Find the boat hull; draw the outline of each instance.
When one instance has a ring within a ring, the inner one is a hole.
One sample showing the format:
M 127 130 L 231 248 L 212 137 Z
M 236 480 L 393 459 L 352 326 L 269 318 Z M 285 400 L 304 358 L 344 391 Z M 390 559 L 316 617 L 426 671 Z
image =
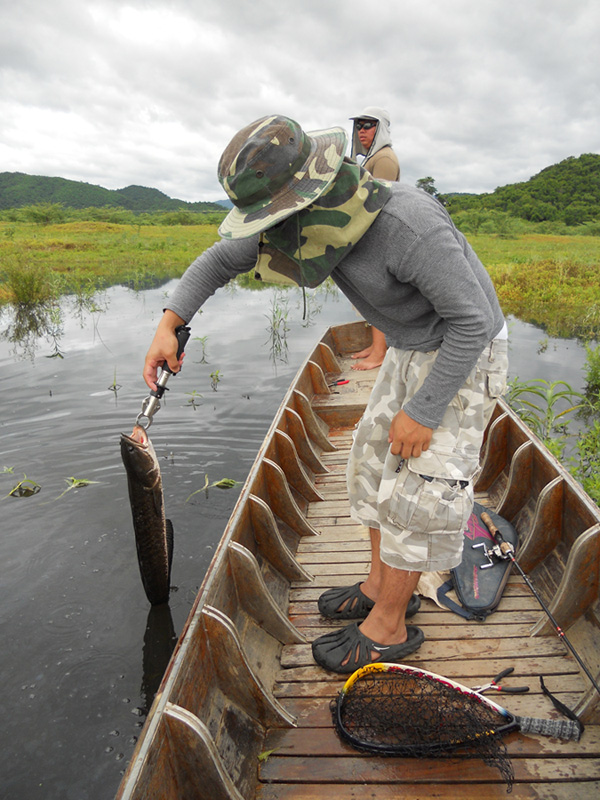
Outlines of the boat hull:
M 369 533 L 350 518 L 344 475 L 353 429 L 367 402 L 374 374 L 351 370 L 350 354 L 368 343 L 368 328 L 361 322 L 330 328 L 308 356 L 286 394 L 256 458 L 188 618 L 118 792 L 117 798 L 209 798 L 215 800 L 364 797 L 369 784 L 377 797 L 496 797 L 504 793 L 501 776 L 480 761 L 383 759 L 356 752 L 340 741 L 332 726 L 329 704 L 341 687 L 344 677 L 323 671 L 313 661 L 309 642 L 339 624 L 319 617 L 316 600 L 324 589 L 364 579 L 369 565 Z M 600 786 L 600 717 L 596 695 L 519 576 L 512 575 L 498 610 L 485 623 L 467 622 L 424 597 L 417 621 L 427 639 L 409 661 L 468 685 L 485 683 L 508 666 L 514 666 L 518 683 L 529 682 L 532 691 L 503 703 L 519 716 L 556 716 L 539 686 L 538 676 L 588 723 L 581 743 L 544 742 L 515 733 L 507 739 L 509 754 L 517 763 L 514 797 L 575 796 L 561 793 L 566 781 L 579 798 L 596 797 Z M 476 497 L 516 525 L 521 538 L 520 561 L 595 673 L 599 670 L 598 567 L 600 560 L 600 510 L 504 402 L 500 402 L 486 433 Z M 350 383 L 330 387 L 338 377 Z

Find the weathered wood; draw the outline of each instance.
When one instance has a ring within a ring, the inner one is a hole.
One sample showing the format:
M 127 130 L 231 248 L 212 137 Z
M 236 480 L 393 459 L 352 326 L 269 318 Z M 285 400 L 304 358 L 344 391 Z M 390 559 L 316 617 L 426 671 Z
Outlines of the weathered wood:
M 309 360 L 308 365 L 314 391 L 315 394 L 326 394 L 330 391 L 327 382 L 324 372 L 320 365 L 314 362 Z
M 382 800 L 421 800 L 428 798 L 435 800 L 500 800 L 507 797 L 505 784 L 491 783 L 484 783 L 485 778 L 482 774 L 480 781 L 469 784 L 414 783 L 404 782 L 378 783 L 373 794 L 368 796 L 365 783 L 344 783 L 343 794 L 336 792 L 334 800 L 362 800 L 374 798 Z M 600 792 L 600 781 L 588 781 L 559 783 L 540 781 L 536 783 L 519 783 L 513 786 L 511 797 L 517 800 L 571 800 L 575 797 L 579 800 L 596 800 Z M 318 783 L 304 784 L 265 783 L 260 786 L 255 800 L 326 800 L 333 797 L 331 784 Z
M 494 657 L 477 659 L 425 659 L 418 665 L 422 668 L 451 678 L 462 679 L 468 685 L 479 685 L 500 672 L 507 667 L 507 661 L 504 655 Z M 585 685 L 575 661 L 564 652 L 558 655 L 523 657 L 513 665 L 518 673 L 518 680 L 523 679 L 532 686 L 538 681 L 540 675 L 546 676 L 551 691 L 558 690 L 564 675 L 578 676 L 580 689 L 585 689 Z M 313 663 L 312 665 L 282 668 L 277 675 L 275 693 L 280 686 L 295 682 L 310 684 L 327 681 L 337 684 L 340 689 L 343 684 L 343 677 L 323 670 Z
M 337 450 L 335 447 L 328 438 L 328 428 L 322 420 L 317 417 L 307 397 L 301 391 L 297 390 L 292 393 L 293 408 L 300 416 L 304 424 L 305 429 L 313 443 L 323 451 L 328 452 Z
M 288 434 L 293 441 L 300 458 L 308 467 L 313 473 L 324 473 L 328 471 L 314 449 L 309 439 L 302 420 L 298 413 L 294 410 L 286 407 L 285 412 L 280 424 L 285 425 L 282 429 Z
M 553 654 L 560 655 L 563 651 L 563 646 L 556 636 L 527 639 L 515 637 L 506 640 L 494 639 L 473 639 L 469 640 L 445 639 L 437 641 L 427 638 L 419 650 L 410 655 L 409 664 L 415 664 L 427 659 L 439 659 L 443 661 L 449 658 L 462 659 L 500 657 L 514 659 L 524 652 L 531 656 L 536 656 Z M 313 661 L 310 645 L 291 645 L 284 648 L 281 660 L 282 667 L 291 667 L 311 664 Z M 331 630 L 334 626 L 315 630 L 315 638 Z
M 183 800 L 197 800 L 201 793 L 213 800 L 245 800 L 238 790 L 222 763 L 220 754 L 207 728 L 200 719 L 185 709 L 169 703 L 165 709 L 164 722 L 167 732 L 171 756 L 177 787 L 177 797 Z
M 342 686 L 342 681 L 324 680 L 319 680 L 319 675 L 315 671 L 313 680 L 309 680 L 305 673 L 303 680 L 285 682 L 285 670 L 279 674 L 278 680 L 274 694 L 279 698 L 288 698 L 319 697 L 331 699 L 337 695 Z M 456 671 L 456 664 L 453 670 L 448 670 L 449 664 L 442 667 L 445 677 L 450 677 L 463 685 L 471 687 L 489 682 L 489 678 L 497 674 L 500 670 L 494 667 L 494 662 L 488 661 L 477 667 L 478 674 L 457 674 L 449 675 L 448 671 Z M 551 671 L 557 669 L 554 659 L 546 659 L 544 663 L 551 683 L 556 682 L 560 687 L 561 693 L 572 695 L 582 692 L 583 684 L 580 674 L 570 673 L 557 675 Z M 541 694 L 541 688 L 538 680 L 537 667 L 534 675 L 524 675 L 520 672 L 516 678 L 511 676 L 510 683 L 514 685 L 526 685 L 530 687 L 529 698 Z M 493 699 L 507 705 L 511 706 L 511 699 L 507 694 Z M 537 713 L 538 704 L 540 697 L 535 697 L 535 708 Z M 471 670 L 475 673 L 475 664 Z
M 482 464 L 480 473 L 474 487 L 475 491 L 487 491 L 506 467 L 507 463 L 507 433 L 510 423 L 509 415 L 504 413 L 493 421 L 489 429 L 482 458 Z
M 317 502 L 324 499 L 311 481 L 302 465 L 293 441 L 289 435 L 280 430 L 275 430 L 273 440 L 273 452 L 267 455 L 281 466 L 291 486 L 309 502 Z
M 334 327 L 327 332 L 333 343 L 331 348 L 341 356 L 346 356 L 365 348 L 372 342 L 372 335 L 371 326 L 363 320 Z
M 239 706 L 251 717 L 265 726 L 282 724 L 295 725 L 295 718 L 286 711 L 262 683 L 249 664 L 237 632 L 231 621 L 217 609 L 205 606 L 202 611 L 202 621 L 212 651 L 214 668 L 220 689 L 231 702 Z
M 300 536 L 309 536 L 318 535 L 318 531 L 309 523 L 294 499 L 282 469 L 274 462 L 264 457 L 262 464 L 268 494 L 269 504 L 275 514 Z
M 496 513 L 507 520 L 512 521 L 529 497 L 531 484 L 531 475 L 533 455 L 533 446 L 531 442 L 524 442 L 515 453 L 511 461 L 507 485 L 503 496 L 498 503 Z
M 589 727 L 590 723 L 600 726 L 600 713 L 598 701 L 598 690 L 590 683 L 584 695 L 580 695 L 578 702 L 574 705 L 572 709 L 579 719 Z M 600 671 L 595 676 L 595 683 L 600 685 Z
M 255 538 L 263 556 L 283 575 L 289 580 L 310 581 L 314 578 L 305 568 L 300 565 L 281 537 L 274 517 L 270 507 L 262 498 L 250 495 L 248 502 Z
M 319 364 L 326 373 L 336 374 L 340 374 L 342 370 L 341 365 L 330 346 L 324 342 L 320 342 L 317 346 L 316 351 L 312 355 L 311 360 Z
M 498 771 L 484 765 L 478 760 L 466 760 L 461 758 L 432 760 L 414 759 L 362 758 L 358 755 L 349 755 L 340 758 L 324 757 L 311 760 L 311 767 L 308 771 L 306 760 L 302 757 L 270 758 L 261 763 L 260 780 L 264 782 L 300 783 L 304 781 L 333 783 L 343 791 L 343 784 L 361 782 L 365 784 L 434 782 L 459 785 L 485 781 L 502 783 Z M 514 759 L 513 764 L 517 782 L 554 781 L 584 781 L 597 779 L 600 772 L 600 760 L 594 758 L 568 759 L 560 758 Z
M 562 514 L 564 491 L 564 483 L 562 478 L 557 476 L 545 486 L 538 498 L 536 509 L 529 532 L 525 534 L 518 550 L 519 563 L 524 571 L 528 573 L 548 555 L 557 545 L 560 540 L 561 527 L 560 522 Z
M 283 644 L 300 643 L 307 640 L 282 612 L 273 599 L 260 572 L 257 560 L 249 550 L 236 542 L 231 542 L 228 547 L 229 556 L 238 596 L 243 607 L 258 625 Z
M 330 756 L 346 756 L 354 754 L 352 748 L 339 737 L 331 724 L 320 728 L 297 727 L 286 729 L 272 729 L 268 732 L 264 745 L 266 751 L 273 751 L 273 757 L 301 756 L 305 757 Z M 553 748 L 547 738 L 535 735 L 523 736 L 511 736 L 505 737 L 509 755 L 514 758 L 531 757 L 542 757 Z M 571 741 L 562 742 L 561 749 L 563 756 L 594 757 L 600 750 L 600 734 L 595 726 L 588 736 L 583 736 L 579 742 Z
M 550 612 L 560 627 L 566 631 L 588 608 L 598 598 L 600 570 L 600 523 L 578 537 L 570 551 L 565 571 L 558 590 L 549 607 Z M 548 635 L 556 629 L 545 614 L 538 624 L 532 629 L 532 635 Z

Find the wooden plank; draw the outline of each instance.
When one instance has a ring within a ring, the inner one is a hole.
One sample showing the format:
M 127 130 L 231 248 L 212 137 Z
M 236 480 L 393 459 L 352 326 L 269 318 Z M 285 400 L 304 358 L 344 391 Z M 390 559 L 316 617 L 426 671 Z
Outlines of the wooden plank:
M 321 697 L 281 698 L 281 704 L 289 714 L 295 717 L 297 726 L 305 728 L 332 728 L 332 720 L 328 699 Z M 549 698 L 525 695 L 512 695 L 504 704 L 512 713 L 521 716 L 529 716 L 542 719 L 553 719 L 562 718 L 553 706 Z M 557 692 L 557 696 L 569 706 L 577 699 L 577 693 Z M 495 697 L 496 701 L 500 700 L 499 704 L 503 706 L 502 699 Z
M 519 636 L 529 636 L 534 625 L 539 617 L 539 612 L 535 609 L 510 609 L 506 608 L 484 622 L 471 624 L 464 638 L 476 638 L 484 635 L 484 628 L 490 636 L 504 635 L 505 631 L 504 626 L 517 625 L 524 626 Z M 452 615 L 442 610 L 433 610 L 421 609 L 413 619 L 414 623 L 425 630 L 425 626 L 442 625 L 455 637 L 462 637 L 465 624 L 458 615 Z M 314 638 L 315 634 L 310 631 L 316 627 L 323 626 L 325 620 L 316 613 L 315 603 L 311 601 L 300 601 L 290 603 L 289 618 L 296 627 L 304 629 L 304 635 Z
M 347 783 L 363 782 L 368 784 L 393 783 L 400 784 L 404 781 L 415 783 L 422 782 L 426 783 L 435 782 L 459 785 L 471 783 L 480 783 L 482 779 L 491 782 L 502 782 L 498 771 L 485 765 L 478 759 L 442 758 L 435 761 L 427 759 L 417 759 L 375 758 L 352 756 L 342 758 L 324 757 L 312 759 L 308 770 L 306 758 L 293 756 L 284 758 L 270 758 L 260 764 L 259 779 L 266 782 L 315 782 L 334 783 L 342 788 Z M 600 775 L 600 758 L 565 758 L 514 759 L 513 764 L 516 781 L 578 781 L 597 780 Z M 458 791 L 455 797 L 461 797 Z
M 334 697 L 341 688 L 342 682 L 335 682 L 317 679 L 311 682 L 306 680 L 297 682 L 292 681 L 288 683 L 284 682 L 285 676 L 281 675 L 276 687 L 276 697 Z M 548 662 L 552 675 L 550 679 L 554 690 L 554 683 L 561 692 L 582 692 L 584 685 L 581 676 L 577 674 L 560 674 L 555 681 L 554 669 Z M 481 667 L 478 670 L 479 674 L 455 674 L 451 676 L 444 670 L 445 677 L 450 677 L 462 684 L 471 687 L 489 682 L 489 679 L 498 673 L 497 669 Z M 532 675 L 530 670 L 525 674 L 520 671 L 516 677 L 511 677 L 506 681 L 507 685 L 517 686 L 526 685 L 530 687 L 529 695 L 541 695 L 542 692 L 537 673 Z M 504 706 L 511 705 L 511 695 L 490 690 L 487 694 L 493 700 Z
M 470 784 L 452 785 L 425 783 L 416 784 L 411 782 L 402 783 L 401 792 L 397 783 L 379 784 L 373 792 L 369 792 L 363 783 L 356 784 L 346 783 L 343 788 L 343 795 L 336 790 L 334 795 L 330 784 L 285 784 L 281 783 L 260 785 L 256 796 L 257 800 L 326 800 L 330 798 L 337 800 L 364 800 L 374 798 L 378 800 L 422 800 L 427 797 L 433 800 L 498 800 L 506 797 L 506 786 L 493 783 L 489 784 L 474 781 Z M 516 800 L 571 800 L 575 797 L 579 800 L 596 800 L 600 794 L 600 781 L 588 782 L 552 783 L 540 782 L 533 784 L 515 784 L 510 797 Z
M 579 670 L 573 659 L 566 652 L 559 656 L 543 656 L 522 658 L 517 663 L 500 658 L 458 660 L 426 659 L 418 664 L 424 669 L 441 674 L 447 677 L 466 680 L 466 676 L 473 677 L 473 684 L 480 683 L 485 679 L 497 674 L 508 666 L 515 666 L 515 673 L 527 680 L 531 680 L 542 675 L 551 691 L 558 690 L 563 675 L 570 674 L 579 675 Z M 313 663 L 312 665 L 282 669 L 277 676 L 278 685 L 294 681 L 330 681 L 339 683 L 340 689 L 343 682 L 343 676 L 325 671 Z M 548 676 L 552 676 L 548 681 Z
M 429 636 L 417 651 L 410 656 L 410 663 L 418 663 L 426 659 L 436 658 L 443 662 L 447 660 L 465 660 L 475 658 L 487 658 L 494 657 L 510 659 L 553 654 L 562 655 L 564 651 L 562 644 L 557 637 L 547 638 L 526 638 L 467 640 L 443 639 L 435 641 Z M 283 648 L 281 660 L 281 667 L 294 667 L 313 663 L 310 645 L 288 645 Z M 443 632 L 437 635 L 443 636 Z
M 514 613 L 508 616 L 511 622 L 491 624 L 482 623 L 468 626 L 457 624 L 452 630 L 463 641 L 492 638 L 499 636 L 506 638 L 522 638 L 530 636 L 531 624 L 526 621 L 522 622 L 516 620 Z M 335 628 L 341 628 L 348 624 L 348 621 L 339 621 L 324 627 L 324 619 L 318 615 L 300 615 L 290 614 L 290 620 L 310 641 Z M 430 619 L 433 615 L 420 614 L 413 619 L 424 631 L 426 638 L 440 637 L 439 631 L 439 623 L 435 619 Z M 444 639 L 449 638 L 449 632 L 445 631 L 443 635 Z
M 290 756 L 316 757 L 321 756 L 347 756 L 357 752 L 351 745 L 341 739 L 332 726 L 321 728 L 312 728 L 300 727 L 286 730 L 280 729 L 272 729 L 265 738 L 264 751 L 273 751 L 277 757 Z M 579 742 L 569 741 L 557 744 L 546 736 L 513 734 L 504 738 L 510 758 L 543 757 L 549 753 L 554 757 L 598 758 L 600 754 L 600 726 L 590 726 Z

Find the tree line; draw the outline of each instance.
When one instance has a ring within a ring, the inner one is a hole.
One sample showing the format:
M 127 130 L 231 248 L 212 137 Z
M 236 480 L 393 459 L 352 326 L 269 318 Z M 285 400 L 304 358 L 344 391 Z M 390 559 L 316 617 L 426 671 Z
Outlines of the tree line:
M 498 212 L 533 223 L 548 222 L 574 226 L 600 221 L 600 155 L 591 153 L 569 158 L 546 168 L 525 182 L 510 184 L 496 188 L 494 192 L 481 194 L 448 194 L 441 198 L 453 217 L 463 212 L 481 213 Z
M 417 179 L 416 186 L 434 196 L 445 205 L 459 228 L 468 234 L 490 233 L 508 237 L 531 231 L 543 233 L 600 235 L 600 155 L 592 153 L 566 159 L 541 171 L 527 181 L 495 188 L 494 192 L 481 194 L 439 193 L 431 176 Z M 77 181 L 4 172 L 0 174 L 0 220 L 33 222 L 41 224 L 57 223 L 76 220 L 86 220 L 128 224 L 154 224 L 185 225 L 220 222 L 228 210 L 221 204 L 207 202 L 188 203 L 170 198 L 159 190 L 136 186 L 130 186 L 120 190 L 110 190 Z

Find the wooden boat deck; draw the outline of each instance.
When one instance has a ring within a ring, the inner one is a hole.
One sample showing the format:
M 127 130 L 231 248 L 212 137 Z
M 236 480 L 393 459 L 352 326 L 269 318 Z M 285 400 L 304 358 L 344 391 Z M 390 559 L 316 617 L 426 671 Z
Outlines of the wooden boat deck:
M 493 798 L 505 796 L 507 790 L 497 770 L 486 766 L 479 760 L 449 759 L 439 760 L 383 758 L 361 754 L 340 740 L 332 727 L 329 703 L 343 685 L 343 679 L 315 666 L 309 644 L 284 646 L 274 694 L 297 720 L 296 728 L 270 728 L 263 750 L 270 753 L 259 766 L 260 787 L 256 796 L 262 800 L 321 800 L 326 797 L 345 798 Z M 540 607 L 520 576 L 511 576 L 500 607 L 485 623 L 468 622 L 424 598 L 415 622 L 424 630 L 426 641 L 408 661 L 471 686 L 483 684 L 508 666 L 515 667 L 512 685 L 530 685 L 527 695 L 492 694 L 492 698 L 518 715 L 557 716 L 549 699 L 542 695 L 538 675 L 542 675 L 548 688 L 571 708 L 586 687 L 578 666 L 555 634 L 531 639 L 530 630 L 540 617 Z M 315 603 L 320 593 L 331 586 L 350 584 L 365 577 L 369 561 L 368 531 L 350 520 L 344 482 L 344 467 L 351 439 L 349 432 L 335 431 L 331 437 L 338 450 L 321 456 L 331 473 L 316 478 L 316 487 L 325 499 L 310 506 L 307 516 L 321 534 L 317 541 L 303 536 L 297 554 L 298 561 L 316 577 L 308 588 L 304 583 L 294 583 L 290 596 L 290 619 L 309 641 L 343 622 L 326 622 L 319 614 Z M 579 744 L 513 734 L 506 739 L 515 774 L 514 798 L 597 798 L 600 787 L 600 725 L 588 726 Z
M 332 726 L 329 704 L 342 687 L 345 678 L 328 672 L 314 664 L 309 642 L 322 634 L 349 623 L 324 620 L 317 610 L 317 597 L 331 586 L 352 584 L 366 576 L 370 560 L 369 532 L 350 518 L 345 483 L 345 469 L 352 438 L 351 429 L 332 430 L 328 437 L 337 450 L 319 455 L 330 473 L 315 476 L 315 486 L 324 500 L 310 503 L 305 515 L 321 536 L 301 538 L 295 558 L 315 577 L 313 582 L 293 582 L 290 594 L 289 618 L 309 643 L 285 645 L 273 693 L 296 719 L 297 728 L 270 728 L 266 737 L 256 797 L 262 800 L 322 800 L 332 795 L 336 798 L 480 798 L 504 797 L 507 789 L 497 770 L 476 759 L 426 760 L 376 757 L 360 753 L 340 740 Z M 547 687 L 567 706 L 574 707 L 587 686 L 578 666 L 554 631 L 543 637 L 531 638 L 532 627 L 545 615 L 521 576 L 512 574 L 499 608 L 486 622 L 468 622 L 425 598 L 414 622 L 425 631 L 425 643 L 407 662 L 444 675 L 469 686 L 482 685 L 508 666 L 516 668 L 508 683 L 530 686 L 530 692 L 524 695 L 490 693 L 491 697 L 520 716 L 557 717 L 550 700 L 543 696 L 539 680 L 541 674 Z M 600 790 L 600 725 L 588 725 L 579 744 L 514 734 L 506 738 L 515 773 L 514 798 L 598 798 Z M 340 386 L 339 406 L 368 390 L 375 374 L 350 371 L 351 359 L 340 359 L 343 378 L 350 378 L 354 386 L 346 390 Z
M 317 598 L 325 589 L 364 579 L 369 565 L 368 531 L 350 520 L 345 484 L 345 468 L 353 430 L 369 395 L 375 372 L 352 372 L 348 353 L 359 349 L 365 327 L 358 323 L 330 330 L 308 359 L 284 401 L 245 485 L 180 638 L 117 796 L 118 800 L 355 800 L 403 798 L 497 798 L 506 796 L 506 786 L 497 770 L 474 758 L 417 759 L 385 758 L 358 752 L 337 737 L 328 707 L 345 679 L 314 664 L 310 641 L 343 622 L 329 622 L 318 615 Z M 539 675 L 558 698 L 582 715 L 587 727 L 579 743 L 513 733 L 505 738 L 515 775 L 513 798 L 596 799 L 600 792 L 600 709 L 597 695 L 521 578 L 512 574 L 498 610 L 482 623 L 466 621 L 425 598 L 415 621 L 425 632 L 425 643 L 406 661 L 473 686 L 487 682 L 505 668 L 513 666 L 512 685 L 530 685 L 525 695 L 495 694 L 494 699 L 518 715 L 557 717 L 558 713 L 540 690 Z M 519 422 L 502 410 L 488 430 L 486 456 L 477 498 L 514 523 L 523 538 L 517 556 L 594 675 L 600 671 L 600 512 Z M 329 391 L 328 384 L 340 377 L 351 382 Z

